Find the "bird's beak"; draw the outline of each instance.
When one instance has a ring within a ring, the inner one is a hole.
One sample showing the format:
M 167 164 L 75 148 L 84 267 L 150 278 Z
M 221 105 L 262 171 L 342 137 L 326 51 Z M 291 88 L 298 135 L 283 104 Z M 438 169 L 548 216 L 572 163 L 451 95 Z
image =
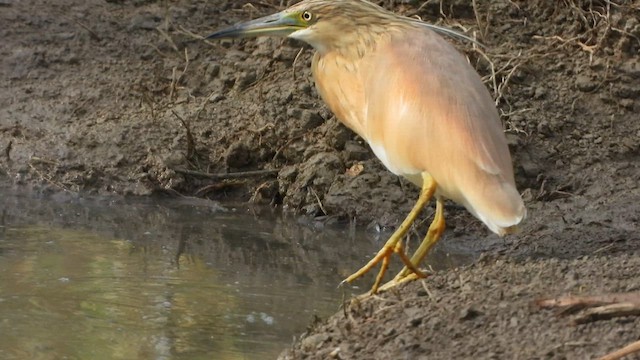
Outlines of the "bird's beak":
M 287 36 L 292 33 L 305 27 L 293 14 L 281 12 L 254 20 L 238 24 L 226 29 L 218 31 L 206 37 L 206 39 L 235 38 L 246 37 L 269 36 Z

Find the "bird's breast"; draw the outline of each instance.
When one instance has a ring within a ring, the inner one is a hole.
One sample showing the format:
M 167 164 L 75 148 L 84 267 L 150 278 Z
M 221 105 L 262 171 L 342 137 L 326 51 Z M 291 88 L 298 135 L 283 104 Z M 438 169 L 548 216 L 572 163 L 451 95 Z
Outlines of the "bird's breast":
M 364 132 L 363 121 L 367 115 L 367 106 L 358 61 L 350 61 L 338 54 L 332 52 L 324 54 L 316 53 L 313 60 L 312 67 L 312 71 L 316 86 L 321 97 L 340 121 L 359 135 L 364 137 Z

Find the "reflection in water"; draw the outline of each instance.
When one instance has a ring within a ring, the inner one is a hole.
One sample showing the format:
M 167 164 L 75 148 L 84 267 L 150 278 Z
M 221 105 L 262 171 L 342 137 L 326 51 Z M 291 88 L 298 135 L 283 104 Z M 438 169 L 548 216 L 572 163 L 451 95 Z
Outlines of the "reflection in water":
M 307 327 L 314 315 L 325 317 L 338 310 L 343 294 L 336 286 L 340 280 L 363 264 L 366 257 L 375 253 L 384 239 L 348 231 L 348 226 L 335 229 L 319 229 L 270 215 L 251 216 L 237 211 L 223 212 L 211 203 L 194 200 L 165 200 L 81 199 L 62 196 L 44 198 L 4 193 L 0 206 L 0 359 L 57 359 L 61 358 L 122 359 L 146 358 L 157 359 L 272 359 Z M 469 260 L 470 255 L 451 257 L 440 247 L 438 257 L 453 265 Z

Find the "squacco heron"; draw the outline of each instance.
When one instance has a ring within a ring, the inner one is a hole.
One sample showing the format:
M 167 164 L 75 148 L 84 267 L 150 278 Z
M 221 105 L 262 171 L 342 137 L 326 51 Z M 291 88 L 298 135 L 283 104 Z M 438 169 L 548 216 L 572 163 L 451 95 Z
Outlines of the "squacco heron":
M 513 231 L 526 215 L 526 209 L 515 185 L 511 159 L 503 129 L 493 100 L 477 73 L 457 50 L 439 34 L 468 39 L 463 35 L 447 29 L 395 14 L 365 0 L 305 0 L 279 13 L 236 25 L 209 35 L 209 39 L 277 35 L 302 40 L 316 49 L 312 64 L 312 73 L 319 93 L 339 120 L 364 139 L 387 169 L 421 187 L 421 193 L 413 209 L 373 259 L 344 282 L 352 282 L 380 263 L 381 267 L 371 291 L 388 288 L 406 280 L 425 276 L 417 267 L 445 230 L 444 199 L 450 199 L 462 205 L 492 231 L 502 236 Z M 405 255 L 401 241 L 419 213 L 433 196 L 436 200 L 435 216 L 424 239 L 411 258 Z M 399 255 L 405 266 L 395 278 L 379 288 L 393 253 Z

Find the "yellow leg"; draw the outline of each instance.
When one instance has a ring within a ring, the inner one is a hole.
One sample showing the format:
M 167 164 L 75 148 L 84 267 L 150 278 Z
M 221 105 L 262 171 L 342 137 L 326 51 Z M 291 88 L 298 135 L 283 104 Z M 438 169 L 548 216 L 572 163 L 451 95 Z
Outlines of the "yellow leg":
M 444 204 L 442 199 L 438 199 L 436 203 L 436 210 L 434 219 L 430 226 L 427 234 L 419 247 L 411 258 L 411 263 L 413 267 L 418 267 L 424 258 L 440 238 L 446 227 L 444 216 Z M 394 278 L 394 279 L 383 285 L 379 290 L 386 290 L 400 283 L 417 278 L 409 267 L 404 267 Z
M 389 259 L 394 252 L 400 256 L 407 269 L 420 277 L 426 276 L 414 266 L 415 263 L 406 256 L 402 250 L 401 240 L 407 232 L 423 208 L 430 200 L 436 189 L 436 182 L 429 174 L 423 173 L 422 175 L 423 181 L 421 193 L 416 203 L 411 211 L 396 231 L 392 235 L 375 257 L 359 270 L 343 281 L 349 283 L 362 276 L 382 261 L 382 265 L 375 282 L 371 290 L 372 294 L 376 293 L 388 266 Z

